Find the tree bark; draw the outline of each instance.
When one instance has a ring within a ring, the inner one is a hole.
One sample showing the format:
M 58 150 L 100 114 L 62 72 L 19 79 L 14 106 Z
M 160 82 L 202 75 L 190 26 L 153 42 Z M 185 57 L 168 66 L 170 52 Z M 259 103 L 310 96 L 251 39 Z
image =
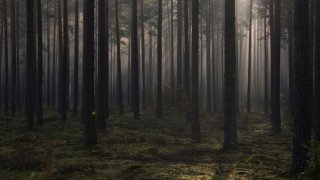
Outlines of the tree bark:
M 225 86 L 224 109 L 224 142 L 223 147 L 226 149 L 233 149 L 237 147 L 237 123 L 236 104 L 237 106 L 236 97 L 236 79 L 237 81 L 236 74 L 236 47 L 235 42 L 236 44 L 235 35 L 235 0 L 225 0 L 225 59 Z
M 95 118 L 93 117 L 93 113 L 95 108 L 94 91 L 94 1 L 90 0 L 84 0 L 84 5 L 83 16 L 83 99 L 82 116 L 82 120 L 85 126 L 84 135 L 85 145 L 93 145 L 97 143 L 96 127 L 95 122 Z
M 192 124 L 191 135 L 192 139 L 196 142 L 200 142 L 201 138 L 200 132 L 199 113 L 199 61 L 198 63 L 199 55 L 199 0 L 192 0 L 192 89 L 191 102 L 192 106 L 191 111 Z

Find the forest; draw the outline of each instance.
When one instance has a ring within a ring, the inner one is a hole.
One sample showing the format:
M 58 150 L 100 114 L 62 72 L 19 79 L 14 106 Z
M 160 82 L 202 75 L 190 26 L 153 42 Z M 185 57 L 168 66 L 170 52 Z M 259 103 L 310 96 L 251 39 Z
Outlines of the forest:
M 320 179 L 320 0 L 0 0 L 0 179 L 26 179 L 30 180 L 45 179 L 129 179 L 153 180 L 160 179 L 231 179 Z

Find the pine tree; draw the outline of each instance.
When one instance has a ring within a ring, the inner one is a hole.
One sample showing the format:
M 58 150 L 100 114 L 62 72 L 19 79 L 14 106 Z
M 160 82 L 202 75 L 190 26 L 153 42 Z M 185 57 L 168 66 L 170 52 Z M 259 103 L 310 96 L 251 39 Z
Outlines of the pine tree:
M 160 118 L 162 115 L 162 76 L 162 0 L 158 0 L 158 25 L 157 44 L 157 114 Z
M 235 0 L 225 0 L 225 59 L 225 86 L 224 109 L 224 145 L 223 145 L 225 149 L 233 149 L 237 147 L 237 121 L 236 104 L 237 106 L 236 97 L 236 79 L 237 81 L 236 74 L 237 70 L 236 61 L 236 45 L 235 32 L 236 34 L 235 27 Z
M 192 0 L 192 30 L 193 28 L 192 35 L 192 82 L 191 107 L 191 114 L 192 124 L 191 135 L 192 139 L 196 142 L 200 142 L 201 138 L 200 132 L 199 111 L 199 60 L 198 62 L 199 54 L 199 0 Z
M 35 108 L 36 96 L 35 91 L 34 91 L 36 87 L 36 60 L 35 62 L 36 54 L 35 31 L 36 25 L 35 20 L 35 16 L 34 12 L 35 12 L 34 6 L 35 8 L 34 1 L 32 0 L 28 0 L 26 1 L 27 23 L 27 47 L 26 52 L 27 50 L 26 75 L 26 101 L 25 106 L 27 122 L 27 127 L 29 130 L 33 130 L 34 126 L 34 122 L 33 124 L 34 118 Z
M 293 173 L 299 173 L 305 170 L 307 163 L 309 159 L 309 151 L 311 143 L 311 124 L 312 94 L 312 65 L 310 61 L 309 50 L 310 46 L 309 35 L 309 0 L 296 0 L 294 4 L 294 10 L 295 8 L 294 17 L 294 74 L 294 102 L 293 125 L 293 146 L 292 165 L 291 169 Z
M 93 114 L 95 108 L 94 89 L 94 1 L 90 0 L 84 0 L 83 21 L 83 99 L 82 116 L 82 120 L 85 126 L 84 135 L 85 145 L 93 145 L 97 143 L 96 126 L 95 120 Z
M 37 48 L 38 46 L 37 53 L 37 99 L 36 105 L 37 105 L 36 111 L 37 117 L 37 123 L 40 125 L 42 125 L 43 121 L 43 100 L 42 96 L 43 92 L 42 85 L 43 87 L 43 42 L 42 16 L 42 5 L 41 0 L 37 0 L 37 6 L 36 4 L 37 10 Z
M 139 60 L 138 53 L 139 55 L 138 42 L 138 24 L 137 19 L 138 21 L 137 14 L 137 0 L 132 0 L 132 11 L 131 18 L 132 16 L 131 22 L 132 26 L 131 27 L 131 75 L 132 103 L 132 108 L 134 115 L 134 119 L 139 121 L 140 117 L 140 112 L 139 93 Z

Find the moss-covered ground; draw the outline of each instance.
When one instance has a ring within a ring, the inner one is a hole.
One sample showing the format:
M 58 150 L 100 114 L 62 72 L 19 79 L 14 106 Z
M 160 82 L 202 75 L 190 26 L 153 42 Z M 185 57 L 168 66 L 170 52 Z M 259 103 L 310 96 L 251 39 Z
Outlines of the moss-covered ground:
M 261 114 L 241 115 L 239 122 L 239 146 L 237 150 L 226 152 L 222 150 L 223 134 L 223 117 L 205 114 L 201 115 L 201 126 L 202 140 L 200 144 L 193 143 L 189 136 L 189 123 L 184 120 L 184 114 L 167 112 L 164 118 L 158 119 L 151 113 L 143 113 L 140 121 L 132 121 L 132 114 L 128 113 L 122 116 L 112 115 L 108 120 L 108 132 L 104 133 L 99 132 L 99 143 L 91 147 L 83 146 L 83 126 L 79 118 L 70 116 L 67 121 L 63 122 L 51 111 L 46 112 L 44 125 L 30 132 L 25 129 L 25 120 L 22 115 L 12 118 L 5 118 L 1 114 L 0 125 L 0 179 L 129 179 L 286 179 L 290 178 L 288 171 L 290 166 L 291 150 L 291 134 L 285 123 L 282 135 L 272 135 L 268 118 Z

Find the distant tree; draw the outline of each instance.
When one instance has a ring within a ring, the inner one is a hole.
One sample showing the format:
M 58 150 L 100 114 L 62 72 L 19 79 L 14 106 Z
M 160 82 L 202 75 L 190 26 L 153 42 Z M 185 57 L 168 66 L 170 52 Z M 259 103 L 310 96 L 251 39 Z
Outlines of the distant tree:
M 56 46 L 57 32 L 57 25 L 58 15 L 57 13 L 59 12 L 57 6 L 57 1 L 55 1 L 54 6 L 54 16 L 53 33 L 53 56 L 52 61 L 53 59 L 52 66 L 52 88 L 51 103 L 51 107 L 54 108 L 56 104 L 56 73 L 56 68 L 57 50 Z M 59 55 L 58 57 L 60 57 Z
M 178 98 L 180 98 L 182 87 L 182 0 L 177 0 L 177 53 L 176 51 L 177 59 L 177 92 Z
M 211 76 L 212 78 L 211 67 L 211 62 L 213 57 L 211 55 L 211 15 L 211 10 L 210 6 L 211 6 L 210 0 L 207 0 L 206 9 L 207 13 L 206 11 L 206 54 L 207 62 L 206 66 L 207 76 L 207 110 L 208 112 L 212 112 L 212 96 L 211 85 L 212 81 Z
M 171 92 L 174 96 L 175 80 L 175 69 L 174 52 L 174 27 L 173 23 L 174 11 L 174 5 L 173 0 L 170 0 L 171 4 L 170 22 L 170 26 L 171 30 L 170 29 L 171 34 L 170 39 L 171 43 L 170 41 L 170 61 L 171 59 L 170 64 L 171 62 L 170 67 L 171 68 L 170 71 L 171 87 Z
M 132 4 L 131 25 L 131 75 L 132 103 L 132 108 L 134 115 L 134 119 L 136 120 L 140 119 L 140 113 L 139 92 L 139 59 L 138 38 L 138 31 L 137 4 L 137 0 L 132 0 Z
M 60 47 L 61 51 L 61 57 L 59 65 L 59 111 L 61 116 L 63 120 L 66 120 L 67 116 L 68 96 L 68 89 L 69 63 L 69 48 L 68 19 L 68 0 L 63 0 L 63 36 L 63 40 L 59 43 L 63 46 Z
M 190 95 L 190 53 L 189 34 L 189 0 L 184 0 L 184 72 L 184 86 L 183 86 L 187 97 L 191 96 Z
M 191 135 L 192 139 L 196 142 L 200 142 L 201 138 L 200 132 L 199 111 L 199 60 L 198 62 L 199 54 L 199 0 L 192 0 L 192 84 L 191 107 L 191 114 L 192 124 Z
M 157 114 L 160 118 L 162 115 L 162 76 L 162 0 L 158 0 L 158 25 L 157 44 Z
M 82 116 L 82 120 L 85 126 L 84 135 L 85 145 L 92 145 L 97 143 L 96 127 L 95 120 L 93 114 L 95 108 L 94 89 L 94 1 L 90 0 L 84 0 L 83 19 L 83 95 Z
M 225 86 L 224 109 L 224 145 L 223 145 L 225 149 L 232 149 L 237 147 L 237 117 L 236 108 L 237 104 L 236 99 L 236 79 L 237 81 L 236 74 L 237 70 L 236 61 L 236 45 L 235 32 L 236 34 L 235 27 L 235 0 L 225 0 L 225 59 Z
M 37 123 L 40 125 L 44 124 L 43 123 L 43 97 L 42 95 L 43 91 L 42 86 L 43 88 L 43 40 L 42 17 L 42 4 L 41 0 L 37 0 L 37 6 L 36 4 L 37 10 L 37 45 L 38 49 L 37 50 L 37 91 L 36 89 L 37 95 L 36 109 L 37 119 Z
M 252 62 L 252 18 L 253 4 L 253 0 L 250 0 L 250 7 L 249 24 L 249 45 L 248 52 L 248 80 L 247 97 L 247 113 L 251 113 L 251 82 Z
M 16 77 L 17 63 L 16 58 L 17 60 L 16 47 L 16 0 L 12 0 L 11 3 L 11 76 L 12 80 L 11 89 L 11 112 L 14 117 L 16 110 Z
M 32 131 L 34 127 L 34 122 L 33 124 L 34 118 L 35 108 L 36 96 L 35 92 L 36 84 L 36 49 L 35 24 L 36 26 L 35 19 L 35 8 L 34 10 L 35 5 L 33 0 L 28 0 L 26 1 L 27 23 L 27 44 L 26 49 L 27 53 L 26 58 L 26 91 L 26 101 L 25 106 L 27 122 L 27 128 Z
M 79 97 L 78 99 L 79 90 L 78 92 L 79 84 L 79 0 L 75 0 L 75 36 L 74 59 L 74 85 L 73 104 L 73 112 L 75 116 L 78 112 L 78 103 Z
M 50 107 L 51 101 L 51 83 L 50 85 L 51 73 L 50 69 L 51 61 L 51 49 L 50 42 L 51 44 L 50 38 L 51 34 L 50 27 L 50 14 L 49 0 L 47 0 L 46 6 L 46 18 L 47 32 L 46 36 L 47 34 L 47 81 L 46 86 L 47 84 L 47 107 Z
M 122 80 L 122 76 L 121 59 L 121 39 L 120 34 L 119 19 L 118 4 L 118 0 L 115 0 L 115 5 L 116 23 L 116 35 L 117 53 L 117 85 L 118 89 L 117 93 L 118 95 L 119 111 L 121 115 L 124 113 L 123 102 L 123 95 Z M 142 63 L 144 63 L 143 61 Z M 143 48 L 144 50 L 144 47 Z M 144 60 L 144 57 L 143 58 Z M 143 66 L 144 68 L 144 65 Z
M 141 54 L 142 72 L 142 106 L 143 110 L 146 110 L 147 106 L 146 105 L 146 82 L 145 65 L 145 43 L 144 20 L 144 0 L 140 0 L 140 15 L 141 37 Z
M 294 17 L 294 74 L 294 102 L 293 125 L 293 146 L 292 165 L 291 169 L 293 173 L 299 173 L 305 170 L 307 163 L 309 159 L 309 151 L 311 143 L 311 124 L 312 94 L 312 66 L 309 53 L 310 53 L 309 28 L 309 0 L 296 0 L 294 4 L 294 10 L 295 8 Z

